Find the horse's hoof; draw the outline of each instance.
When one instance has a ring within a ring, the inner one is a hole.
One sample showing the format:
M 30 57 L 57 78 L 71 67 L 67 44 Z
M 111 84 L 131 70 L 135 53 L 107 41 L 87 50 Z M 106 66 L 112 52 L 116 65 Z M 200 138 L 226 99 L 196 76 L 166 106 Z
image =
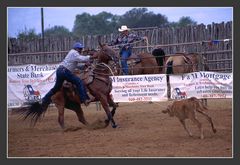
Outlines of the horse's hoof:
M 113 127 L 111 128 L 115 128 L 119 127 L 115 124 L 111 126 Z

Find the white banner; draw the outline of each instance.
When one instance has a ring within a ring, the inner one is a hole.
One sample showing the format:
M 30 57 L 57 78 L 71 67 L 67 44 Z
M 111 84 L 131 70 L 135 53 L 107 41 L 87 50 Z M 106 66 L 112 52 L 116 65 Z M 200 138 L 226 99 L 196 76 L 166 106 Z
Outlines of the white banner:
M 152 74 L 150 75 L 142 75 L 122 76 L 112 76 L 112 82 L 113 88 L 111 93 L 115 102 L 126 102 L 147 101 L 166 101 L 167 99 L 167 91 L 166 78 L 165 74 Z
M 36 65 L 31 64 L 27 65 L 15 66 L 9 66 L 8 69 L 8 77 L 7 81 L 8 85 L 8 107 L 19 107 L 23 105 L 24 103 L 29 102 L 40 100 L 53 86 L 55 83 L 55 76 L 56 78 L 55 71 L 59 64 Z
M 30 64 L 29 65 L 13 66 L 9 66 L 8 69 L 8 107 L 20 107 L 25 103 L 39 100 L 52 88 L 55 83 L 55 77 L 56 79 L 55 71 L 59 64 L 36 65 Z M 233 86 L 233 80 L 232 73 L 204 72 L 195 72 L 181 75 L 170 75 L 171 97 L 173 99 L 181 99 L 188 98 L 193 96 L 199 98 L 232 98 Z M 153 74 L 149 75 L 111 76 L 113 89 L 111 93 L 115 102 L 125 102 L 148 101 L 167 101 L 167 91 L 166 74 Z
M 228 73 L 208 72 L 192 72 L 194 73 L 190 73 L 181 75 L 170 75 L 171 97 L 173 99 L 182 99 L 191 97 L 202 98 L 232 98 L 233 86 L 233 80 L 232 73 Z

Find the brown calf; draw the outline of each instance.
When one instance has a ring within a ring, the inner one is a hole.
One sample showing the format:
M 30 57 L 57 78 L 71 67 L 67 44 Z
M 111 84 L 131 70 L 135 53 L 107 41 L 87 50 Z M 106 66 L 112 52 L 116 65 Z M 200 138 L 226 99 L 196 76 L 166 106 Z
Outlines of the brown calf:
M 164 113 L 168 113 L 171 117 L 175 116 L 179 119 L 182 124 L 184 128 L 187 132 L 189 136 L 192 136 L 192 134 L 187 128 L 185 124 L 185 119 L 189 119 L 191 120 L 197 125 L 200 130 L 200 138 L 202 139 L 204 138 L 202 124 L 196 119 L 195 114 L 195 110 L 205 116 L 208 121 L 210 122 L 213 132 L 216 133 L 216 129 L 214 127 L 211 117 L 208 116 L 204 111 L 208 109 L 197 99 L 198 98 L 192 97 L 191 98 L 178 101 L 174 101 L 173 104 L 168 106 L 167 109 L 162 111 Z

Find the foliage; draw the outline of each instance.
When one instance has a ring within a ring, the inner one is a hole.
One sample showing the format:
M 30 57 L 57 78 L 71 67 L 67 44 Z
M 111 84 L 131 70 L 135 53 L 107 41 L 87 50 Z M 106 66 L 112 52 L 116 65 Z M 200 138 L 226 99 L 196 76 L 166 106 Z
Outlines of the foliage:
M 193 20 L 193 19 L 188 16 L 184 17 L 184 16 L 180 18 L 178 22 L 174 22 L 170 23 L 170 26 L 175 27 L 184 27 L 190 25 L 196 25 L 197 23 L 197 22 Z
M 127 12 L 122 16 L 121 17 L 119 24 L 122 25 L 127 25 L 127 26 L 136 28 L 139 27 L 150 27 L 155 26 L 162 27 L 167 26 L 169 22 L 168 21 L 166 16 L 159 14 L 155 14 L 152 12 L 147 12 L 147 8 L 135 8 Z
M 118 24 L 117 24 L 119 17 L 110 13 L 104 12 L 102 12 L 96 15 L 91 15 L 87 13 L 84 13 L 80 15 L 77 15 L 75 20 L 73 29 L 73 33 L 75 36 L 90 35 L 107 34 L 112 32 L 112 30 L 117 28 Z
M 90 15 L 89 13 L 84 13 L 76 15 L 73 28 L 71 33 L 65 26 L 55 26 L 51 28 L 45 30 L 45 37 L 69 37 L 80 38 L 84 35 L 101 35 L 113 33 L 117 32 L 117 29 L 122 25 L 126 25 L 131 28 L 148 27 L 181 27 L 189 25 L 195 25 L 198 23 L 188 16 L 180 18 L 178 22 L 169 22 L 167 16 L 160 14 L 156 14 L 152 12 L 148 12 L 147 8 L 134 8 L 128 11 L 124 14 L 119 16 L 120 15 L 114 15 L 110 13 L 106 12 L 102 12 L 98 14 L 94 15 Z M 26 29 L 18 34 L 17 38 L 26 39 L 40 38 L 41 36 L 40 34 L 36 34 L 34 29 L 30 29 L 28 30 Z
M 72 35 L 72 34 L 66 27 L 62 26 L 54 26 L 54 27 L 46 29 L 44 32 L 45 37 L 71 37 Z
M 22 31 L 18 33 L 17 38 L 24 40 L 32 40 L 38 38 L 40 38 L 40 35 L 36 34 L 35 29 L 28 29 L 25 27 L 26 28 Z

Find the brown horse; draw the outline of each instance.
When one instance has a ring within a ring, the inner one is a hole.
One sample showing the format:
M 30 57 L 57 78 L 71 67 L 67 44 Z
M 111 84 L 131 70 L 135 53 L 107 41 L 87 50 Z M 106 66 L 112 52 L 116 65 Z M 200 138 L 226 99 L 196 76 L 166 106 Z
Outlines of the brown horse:
M 194 72 L 202 70 L 207 70 L 207 68 L 208 68 L 206 64 L 202 64 L 204 63 L 203 60 L 204 60 L 200 54 L 194 53 L 187 54 L 183 53 L 177 53 L 172 56 L 168 57 L 165 64 L 165 73 L 168 74 L 180 74 L 185 73 Z
M 110 74 L 109 67 L 105 64 L 100 63 L 92 67 L 90 67 L 81 74 L 77 71 L 75 74 L 81 78 L 84 82 L 89 92 L 93 95 L 95 99 L 91 101 L 100 101 L 105 111 L 107 116 L 107 120 L 105 120 L 106 126 L 111 122 L 112 127 L 115 128 L 117 127 L 113 118 L 117 106 L 113 101 L 110 95 L 112 88 L 112 82 L 109 76 Z M 75 111 L 78 117 L 79 121 L 83 123 L 84 125 L 88 125 L 88 123 L 85 119 L 81 106 L 80 97 L 71 83 L 65 82 L 62 87 L 60 91 L 58 92 L 51 98 L 53 103 L 55 104 L 58 110 L 58 121 L 61 127 L 64 129 L 64 107 Z M 35 102 L 29 107 L 20 109 L 20 112 L 24 115 L 24 119 L 31 117 L 34 125 L 43 115 L 44 113 L 39 102 Z M 110 111 L 109 106 L 113 106 L 112 111 Z
M 146 53 L 138 53 L 140 54 L 135 54 L 131 55 L 128 59 L 129 73 L 130 75 L 145 74 L 155 74 L 159 73 L 159 67 L 157 62 L 155 58 L 152 54 Z M 101 62 L 108 64 L 114 67 L 115 73 L 120 74 L 121 74 L 120 61 L 120 57 L 118 53 L 113 49 L 109 46 L 105 44 L 101 44 L 99 41 L 100 49 L 98 52 L 96 52 L 95 56 L 98 56 L 98 61 Z
M 208 66 L 205 64 L 205 60 L 200 54 L 196 53 L 191 53 L 187 54 L 183 53 L 177 53 L 172 56 L 168 57 L 165 64 L 165 72 L 167 75 L 168 94 L 168 98 L 170 98 L 170 89 L 169 78 L 169 74 L 181 74 L 186 73 L 195 72 L 203 70 L 205 71 L 209 70 Z M 202 99 L 203 102 L 206 102 L 203 104 L 207 105 L 207 103 L 206 99 Z

